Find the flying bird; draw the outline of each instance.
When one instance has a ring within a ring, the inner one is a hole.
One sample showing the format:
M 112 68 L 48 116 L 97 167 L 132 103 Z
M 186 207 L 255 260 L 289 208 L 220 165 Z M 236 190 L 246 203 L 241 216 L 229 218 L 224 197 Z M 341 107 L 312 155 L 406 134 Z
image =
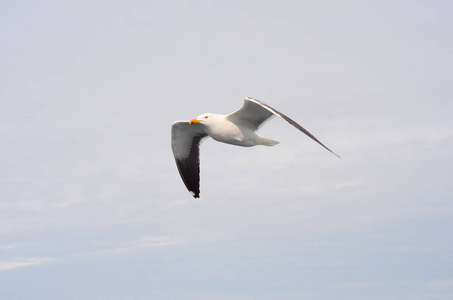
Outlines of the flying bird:
M 278 116 L 292 125 L 307 135 L 323 147 L 338 157 L 340 157 L 328 148 L 309 132 L 289 117 L 283 114 L 266 104 L 253 98 L 246 97 L 242 107 L 236 111 L 227 115 L 223 115 L 211 113 L 205 113 L 190 121 L 177 121 L 173 123 L 171 133 L 171 145 L 178 170 L 185 185 L 195 198 L 199 198 L 200 192 L 200 171 L 199 148 L 201 143 L 205 138 L 210 137 L 217 141 L 238 146 L 249 147 L 258 145 L 273 146 L 280 142 L 262 136 L 256 133 L 258 129 L 273 117 Z

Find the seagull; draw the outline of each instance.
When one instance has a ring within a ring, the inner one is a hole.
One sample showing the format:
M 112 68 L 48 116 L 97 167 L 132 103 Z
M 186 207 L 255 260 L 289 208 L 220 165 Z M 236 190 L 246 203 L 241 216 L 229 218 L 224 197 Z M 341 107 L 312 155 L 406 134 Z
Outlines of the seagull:
M 178 170 L 185 185 L 194 198 L 199 198 L 200 194 L 200 171 L 199 148 L 202 141 L 206 138 L 210 137 L 219 142 L 238 146 L 249 147 L 258 145 L 273 146 L 280 142 L 262 136 L 256 133 L 258 129 L 273 117 L 278 116 L 304 133 L 334 155 L 341 158 L 322 143 L 308 131 L 293 120 L 287 116 L 259 100 L 248 97 L 245 98 L 243 106 L 239 109 L 227 115 L 223 115 L 211 113 L 205 113 L 189 121 L 177 121 L 173 123 L 171 131 L 171 146 Z

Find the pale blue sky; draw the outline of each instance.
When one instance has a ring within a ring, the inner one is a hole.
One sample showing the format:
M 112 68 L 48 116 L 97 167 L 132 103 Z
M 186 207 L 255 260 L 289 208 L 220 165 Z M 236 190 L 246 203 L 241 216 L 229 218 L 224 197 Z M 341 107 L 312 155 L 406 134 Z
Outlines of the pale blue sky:
M 324 300 L 453 299 L 453 207 L 452 198 L 453 142 L 452 101 L 453 5 L 446 1 L 131 1 L 2 1 L 0 5 L 0 77 L 3 84 L 0 93 L 0 298 L 8 300 L 27 299 L 92 299 L 96 300 L 187 299 L 305 299 Z M 274 119 L 261 129 L 263 135 L 281 142 L 277 147 L 242 148 L 206 140 L 201 149 L 201 199 L 194 200 L 179 177 L 170 148 L 170 128 L 173 120 L 189 120 L 204 112 L 228 113 L 240 107 L 245 96 L 260 99 L 293 118 L 344 159 L 337 158 L 280 119 Z

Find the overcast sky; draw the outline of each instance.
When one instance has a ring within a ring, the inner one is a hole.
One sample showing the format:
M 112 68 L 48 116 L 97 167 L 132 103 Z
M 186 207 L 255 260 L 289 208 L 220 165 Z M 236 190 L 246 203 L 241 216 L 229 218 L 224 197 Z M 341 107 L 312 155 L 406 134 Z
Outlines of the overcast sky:
M 171 300 L 202 299 L 206 300 L 297 299 L 324 300 L 453 299 L 453 157 L 453 57 L 453 4 L 449 1 L 254 1 L 250 0 L 232 1 L 23 1 L 3 0 L 0 5 L 0 59 L 0 298 L 8 300 L 50 299 L 139 300 L 158 299 Z M 201 149 L 201 199 L 194 199 L 186 189 L 178 173 L 170 147 L 170 125 L 177 120 L 189 120 L 205 112 L 230 113 L 241 106 L 246 95 L 261 100 L 293 118 L 343 158 L 339 159 L 277 117 L 259 131 L 263 135 L 281 142 L 275 147 L 242 148 L 206 140 Z

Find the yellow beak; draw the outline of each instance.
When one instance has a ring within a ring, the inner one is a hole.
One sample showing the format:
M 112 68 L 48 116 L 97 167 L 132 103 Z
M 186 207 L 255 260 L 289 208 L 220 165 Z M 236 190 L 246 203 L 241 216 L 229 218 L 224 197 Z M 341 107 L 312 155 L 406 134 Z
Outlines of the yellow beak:
M 190 124 L 194 124 L 199 123 L 201 122 L 197 119 L 193 119 L 188 123 Z

